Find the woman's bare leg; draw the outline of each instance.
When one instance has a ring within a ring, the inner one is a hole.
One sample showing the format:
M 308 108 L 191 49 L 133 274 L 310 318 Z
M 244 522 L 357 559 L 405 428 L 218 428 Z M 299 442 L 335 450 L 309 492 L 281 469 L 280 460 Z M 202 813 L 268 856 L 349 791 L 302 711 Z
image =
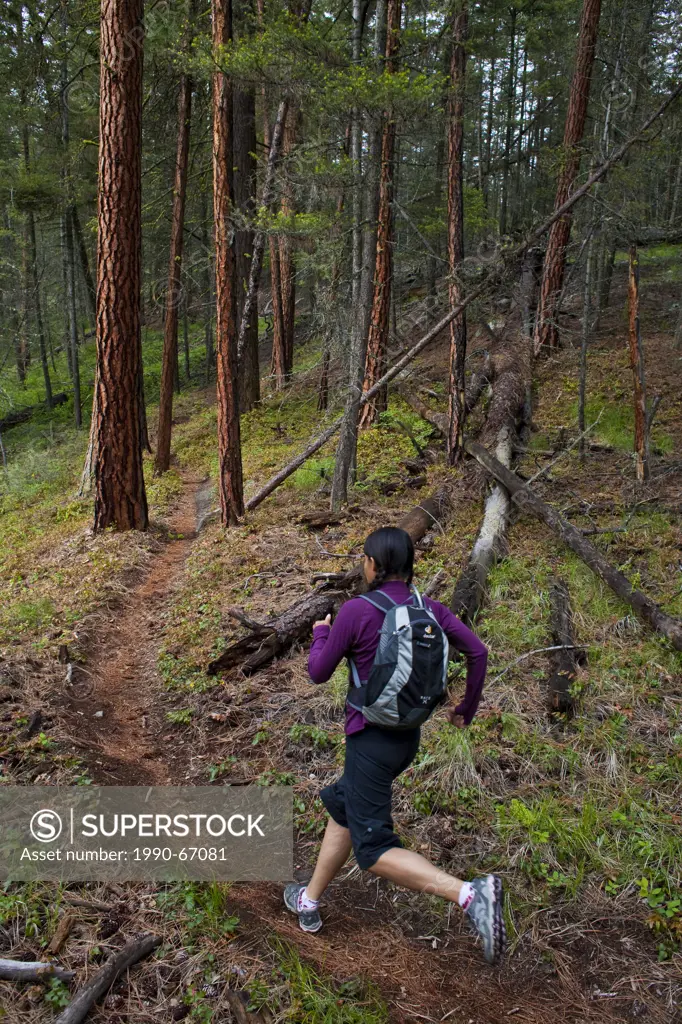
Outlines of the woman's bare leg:
M 310 900 L 319 900 L 327 887 L 341 869 L 347 860 L 351 852 L 351 840 L 349 830 L 337 824 L 331 817 L 327 825 L 325 833 L 312 878 L 306 887 L 306 894 Z
M 369 870 L 373 873 L 411 890 L 439 896 L 456 903 L 459 897 L 463 882 L 459 879 L 446 873 L 419 854 L 395 846 L 383 853 Z

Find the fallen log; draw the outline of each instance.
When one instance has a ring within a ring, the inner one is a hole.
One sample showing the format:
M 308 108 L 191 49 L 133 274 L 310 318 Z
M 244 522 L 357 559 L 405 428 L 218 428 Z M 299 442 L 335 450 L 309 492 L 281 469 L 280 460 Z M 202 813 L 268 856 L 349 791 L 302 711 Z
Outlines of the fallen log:
M 110 957 L 102 967 L 79 990 L 66 1008 L 56 1019 L 55 1024 L 80 1024 L 91 1010 L 95 1002 L 108 991 L 117 978 L 127 969 L 149 954 L 161 944 L 162 938 L 148 932 L 129 941 L 119 952 Z
M 75 971 L 66 970 L 50 962 L 35 962 L 17 961 L 10 959 L 0 958 L 0 979 L 16 981 L 47 981 L 52 978 L 56 978 L 62 981 L 71 981 L 75 975 Z
M 623 158 L 630 149 L 682 93 L 682 82 L 668 94 L 653 114 L 646 119 L 635 134 L 630 137 L 597 168 L 593 171 L 582 185 L 542 223 L 533 228 L 521 243 L 505 252 L 500 263 L 494 265 L 486 275 L 462 300 L 457 306 L 453 307 L 418 341 L 367 391 L 363 393 L 359 401 L 361 407 L 372 399 L 440 335 L 449 324 L 477 299 L 491 290 L 500 278 L 504 266 L 511 266 L 582 198 L 586 195 L 611 167 Z M 254 495 L 245 504 L 245 509 L 249 511 L 254 509 L 309 458 L 323 447 L 340 428 L 345 418 L 345 412 L 326 428 L 324 432 L 311 442 L 303 452 L 277 473 Z
M 335 574 L 310 594 L 294 603 L 269 622 L 263 623 L 263 629 L 255 630 L 229 646 L 226 651 L 207 666 L 207 673 L 212 676 L 240 664 L 247 675 L 259 670 L 298 640 L 309 638 L 313 622 L 324 618 L 339 601 L 361 591 L 364 581 L 362 562 L 341 575 Z M 450 501 L 448 488 L 442 488 L 433 495 L 409 511 L 397 525 L 409 533 L 415 544 L 435 525 L 441 525 L 449 509 Z
M 506 529 L 510 508 L 509 495 L 503 487 L 496 485 L 486 499 L 482 523 L 467 564 L 456 584 L 450 603 L 450 610 L 468 625 L 473 624 L 485 597 L 488 574 L 497 560 L 506 554 Z M 506 426 L 499 431 L 496 455 L 502 465 L 509 467 L 511 463 L 515 433 Z
M 426 405 L 417 395 L 405 390 L 400 394 L 405 402 L 419 415 L 433 426 L 445 438 L 448 434 L 449 423 L 448 414 L 430 410 Z M 465 398 L 465 416 L 469 415 L 476 406 L 483 393 L 493 380 L 493 368 L 491 363 L 485 371 L 476 371 L 472 376 Z
M 510 468 L 516 441 L 516 424 L 523 412 L 530 369 L 526 354 L 527 348 L 519 339 L 518 352 L 507 349 L 499 352 L 490 359 L 486 380 L 493 379 L 493 392 L 482 436 L 490 443 L 494 443 L 497 457 L 503 465 Z M 496 485 L 486 500 L 483 519 L 466 567 L 457 581 L 450 603 L 451 610 L 467 624 L 473 624 L 484 599 L 488 574 L 496 561 L 506 553 L 505 533 L 510 509 L 509 495 L 503 487 Z M 447 414 L 430 411 L 416 395 L 405 395 L 406 402 L 446 437 L 448 429 Z
M 37 405 L 20 407 L 7 414 L 4 418 L 0 420 L 0 432 L 5 431 L 30 420 L 34 413 L 39 410 L 43 410 L 48 408 L 47 403 L 40 403 Z M 68 398 L 67 393 L 58 393 L 52 396 L 52 408 L 63 404 L 67 402 Z
M 578 664 L 584 659 L 584 654 L 575 645 L 572 611 L 568 586 L 563 580 L 555 579 L 550 588 L 550 619 L 552 642 L 555 648 L 550 655 L 553 667 L 549 682 L 550 703 L 552 711 L 573 715 L 575 708 L 574 698 L 571 692 L 571 685 L 575 681 Z
M 468 625 L 473 624 L 485 597 L 487 580 L 490 570 L 498 560 L 507 553 L 506 532 L 511 505 L 508 492 L 497 483 L 486 499 L 482 523 L 467 564 L 455 586 L 450 603 L 451 610 Z M 523 413 L 527 387 L 530 377 L 530 367 L 527 355 L 528 347 L 519 336 L 518 351 L 507 349 L 492 357 L 494 381 L 492 397 L 482 435 L 488 444 L 495 444 L 495 453 L 501 464 L 510 469 L 517 437 L 517 424 Z
M 626 576 L 608 562 L 599 550 L 574 526 L 555 509 L 543 501 L 517 476 L 481 445 L 471 440 L 465 440 L 465 450 L 471 455 L 500 483 L 508 490 L 514 503 L 532 514 L 552 529 L 620 599 L 627 603 L 644 622 L 668 638 L 677 650 L 682 650 L 682 622 L 668 615 L 649 597 L 632 586 Z

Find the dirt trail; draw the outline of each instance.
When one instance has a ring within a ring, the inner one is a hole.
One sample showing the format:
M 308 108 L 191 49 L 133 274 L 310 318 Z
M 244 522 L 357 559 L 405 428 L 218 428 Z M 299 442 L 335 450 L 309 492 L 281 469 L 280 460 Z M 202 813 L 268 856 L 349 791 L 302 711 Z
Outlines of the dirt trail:
M 148 573 L 113 614 L 107 625 L 93 639 L 85 667 L 87 684 L 68 705 L 67 710 L 74 741 L 88 750 L 86 758 L 90 775 L 96 783 L 106 785 L 167 785 L 173 781 L 173 772 L 164 740 L 168 727 L 157 701 L 161 686 L 157 668 L 159 638 L 164 621 L 164 609 L 174 586 L 179 578 L 196 533 L 198 506 L 201 495 L 199 479 L 185 478 L 183 492 L 169 523 L 169 536 L 162 550 L 154 556 Z
M 304 959 L 336 977 L 367 976 L 376 984 L 389 1005 L 391 1023 L 448 1021 L 458 1024 L 500 1024 L 511 1018 L 529 1024 L 578 1024 L 629 1020 L 629 998 L 621 1005 L 595 1005 L 570 969 L 562 977 L 546 978 L 536 964 L 513 956 L 500 971 L 487 968 L 471 937 L 454 927 L 434 944 L 433 937 L 414 930 L 420 926 L 411 910 L 397 911 L 391 891 L 378 891 L 374 907 L 368 907 L 364 882 L 342 881 L 333 885 L 325 911 L 326 928 L 320 936 L 305 935 L 281 904 L 281 887 L 266 883 L 235 885 L 230 894 L 230 909 L 241 918 L 240 941 L 247 953 L 270 946 L 273 934 L 296 947 Z M 163 688 L 156 668 L 165 608 L 179 579 L 203 514 L 206 495 L 199 480 L 188 478 L 171 522 L 169 539 L 153 558 L 150 569 L 93 639 L 86 667 L 91 690 L 87 701 L 73 701 L 66 709 L 73 739 L 85 747 L 89 773 L 96 783 L 106 785 L 182 784 L 188 753 L 176 739 L 165 741 L 168 728 L 159 700 Z M 243 1010 L 243 1020 L 256 1024 L 262 1017 Z M 660 1022 L 658 1013 L 648 1019 Z

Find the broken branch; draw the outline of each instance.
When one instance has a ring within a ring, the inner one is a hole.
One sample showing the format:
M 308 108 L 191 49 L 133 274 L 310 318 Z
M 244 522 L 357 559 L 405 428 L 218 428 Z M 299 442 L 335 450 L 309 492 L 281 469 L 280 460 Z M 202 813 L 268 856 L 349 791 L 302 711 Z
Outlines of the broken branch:
M 147 933 L 129 941 L 120 951 L 112 956 L 85 984 L 75 995 L 68 1007 L 56 1018 L 55 1024 L 80 1024 L 100 997 L 105 994 L 120 975 L 131 966 L 148 955 L 161 944 L 162 937 Z
M 361 561 L 344 574 L 316 574 L 316 579 L 325 579 L 321 586 L 286 609 L 269 623 L 267 636 L 261 631 L 253 632 L 230 645 L 222 655 L 208 665 L 207 672 L 211 676 L 240 664 L 245 674 L 251 674 L 267 664 L 297 641 L 309 637 L 313 622 L 324 618 L 333 608 L 336 602 L 361 591 L 364 579 Z M 442 488 L 432 496 L 413 508 L 401 520 L 398 525 L 411 535 L 413 542 L 420 540 L 432 526 L 444 518 L 449 508 L 449 493 L 446 488 Z
M 26 962 L 0 958 L 0 979 L 16 981 L 44 981 L 54 977 L 62 981 L 70 981 L 75 976 L 75 972 L 64 969 L 50 962 Z

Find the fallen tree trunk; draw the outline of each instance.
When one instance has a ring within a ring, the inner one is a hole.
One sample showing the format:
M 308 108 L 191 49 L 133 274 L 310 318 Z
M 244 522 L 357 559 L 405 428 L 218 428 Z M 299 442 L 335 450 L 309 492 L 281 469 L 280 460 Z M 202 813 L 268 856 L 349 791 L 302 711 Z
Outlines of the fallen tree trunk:
M 677 650 L 682 650 L 682 623 L 667 614 L 650 598 L 632 586 L 624 574 L 610 564 L 597 548 L 574 526 L 565 519 L 552 507 L 543 501 L 514 473 L 508 469 L 479 443 L 467 440 L 464 448 L 500 483 L 508 490 L 515 504 L 527 510 L 553 530 L 621 600 L 628 604 L 643 621 L 668 638 Z
M 497 458 L 506 468 L 510 469 L 517 436 L 516 429 L 523 412 L 530 372 L 528 348 L 520 334 L 516 351 L 509 348 L 493 356 L 491 361 L 494 381 L 492 397 L 482 435 L 487 444 L 494 444 Z M 505 488 L 497 484 L 486 499 L 482 523 L 466 567 L 457 582 L 450 603 L 451 610 L 467 624 L 473 624 L 485 597 L 488 574 L 497 561 L 507 553 L 506 532 L 510 509 L 510 498 Z
M 447 438 L 449 427 L 449 419 L 448 414 L 430 410 L 418 396 L 408 391 L 401 392 L 403 398 L 414 411 L 433 426 L 442 435 Z M 490 363 L 488 369 L 474 372 L 466 392 L 464 413 L 466 418 L 473 411 L 485 390 L 491 384 L 493 377 L 492 365 Z
M 0 979 L 16 981 L 47 981 L 52 978 L 56 978 L 62 981 L 71 981 L 75 975 L 75 971 L 66 970 L 50 962 L 26 962 L 0 958 Z
M 466 567 L 457 582 L 450 603 L 450 609 L 468 625 L 473 623 L 484 599 L 488 574 L 496 561 L 506 553 L 505 533 L 510 509 L 510 500 L 507 490 L 496 484 L 486 501 L 482 523 Z M 506 349 L 493 356 L 486 379 L 493 379 L 493 393 L 483 433 L 487 443 L 494 443 L 497 457 L 504 466 L 510 469 L 516 438 L 516 424 L 522 414 L 530 372 L 526 345 L 519 344 L 520 353 Z M 449 425 L 447 414 L 430 411 L 417 396 L 405 395 L 406 401 L 421 416 L 447 438 Z
M 497 560 L 506 554 L 506 530 L 510 508 L 509 494 L 502 486 L 496 485 L 486 500 L 482 523 L 466 567 L 457 581 L 450 603 L 450 610 L 467 624 L 472 625 L 485 597 L 488 574 Z M 510 468 L 514 445 L 515 431 L 505 427 L 499 431 L 496 455 L 502 465 Z
M 682 81 L 666 98 L 654 113 L 647 118 L 636 133 L 628 139 L 588 177 L 552 215 L 532 230 L 520 244 L 504 254 L 503 262 L 494 266 L 472 291 L 468 293 L 456 307 L 452 308 L 369 389 L 359 398 L 361 407 L 373 398 L 442 333 L 441 332 L 475 300 L 489 291 L 500 277 L 503 265 L 512 266 L 539 239 L 543 236 L 556 221 L 565 216 L 582 197 L 589 193 L 592 188 L 628 151 L 682 93 Z M 309 458 L 323 447 L 340 428 L 345 418 L 345 412 L 335 421 L 298 456 L 276 474 L 254 495 L 245 504 L 246 511 L 254 509 Z
M 108 959 L 102 968 L 95 973 L 76 994 L 71 1002 L 56 1019 L 55 1024 L 79 1024 L 87 1015 L 97 1000 L 108 991 L 119 975 L 150 953 L 161 944 L 161 937 L 148 933 L 131 940 L 117 953 Z
M 571 691 L 571 686 L 575 679 L 578 665 L 580 661 L 580 653 L 575 646 L 572 612 L 568 587 L 564 580 L 553 580 L 550 590 L 550 619 L 552 643 L 556 649 L 552 651 L 550 656 L 553 664 L 553 669 L 549 681 L 550 704 L 553 711 L 572 715 L 576 707 Z
M 326 582 L 310 594 L 299 600 L 283 611 L 273 620 L 264 624 L 228 647 L 224 653 L 208 665 L 207 673 L 212 676 L 240 664 L 245 674 L 252 674 L 263 667 L 298 640 L 309 637 L 313 622 L 326 616 L 338 601 L 361 591 L 364 580 L 361 562 L 347 572 Z M 448 490 L 443 488 L 409 511 L 397 525 L 408 533 L 416 544 L 434 524 L 441 524 L 449 509 L 450 500 Z
M 50 408 L 44 403 L 39 403 L 38 405 L 22 407 L 14 410 L 6 415 L 0 422 L 0 431 L 5 431 L 30 420 L 34 413 L 39 410 Z M 68 400 L 68 396 L 64 392 L 53 395 L 51 408 L 64 404 Z

